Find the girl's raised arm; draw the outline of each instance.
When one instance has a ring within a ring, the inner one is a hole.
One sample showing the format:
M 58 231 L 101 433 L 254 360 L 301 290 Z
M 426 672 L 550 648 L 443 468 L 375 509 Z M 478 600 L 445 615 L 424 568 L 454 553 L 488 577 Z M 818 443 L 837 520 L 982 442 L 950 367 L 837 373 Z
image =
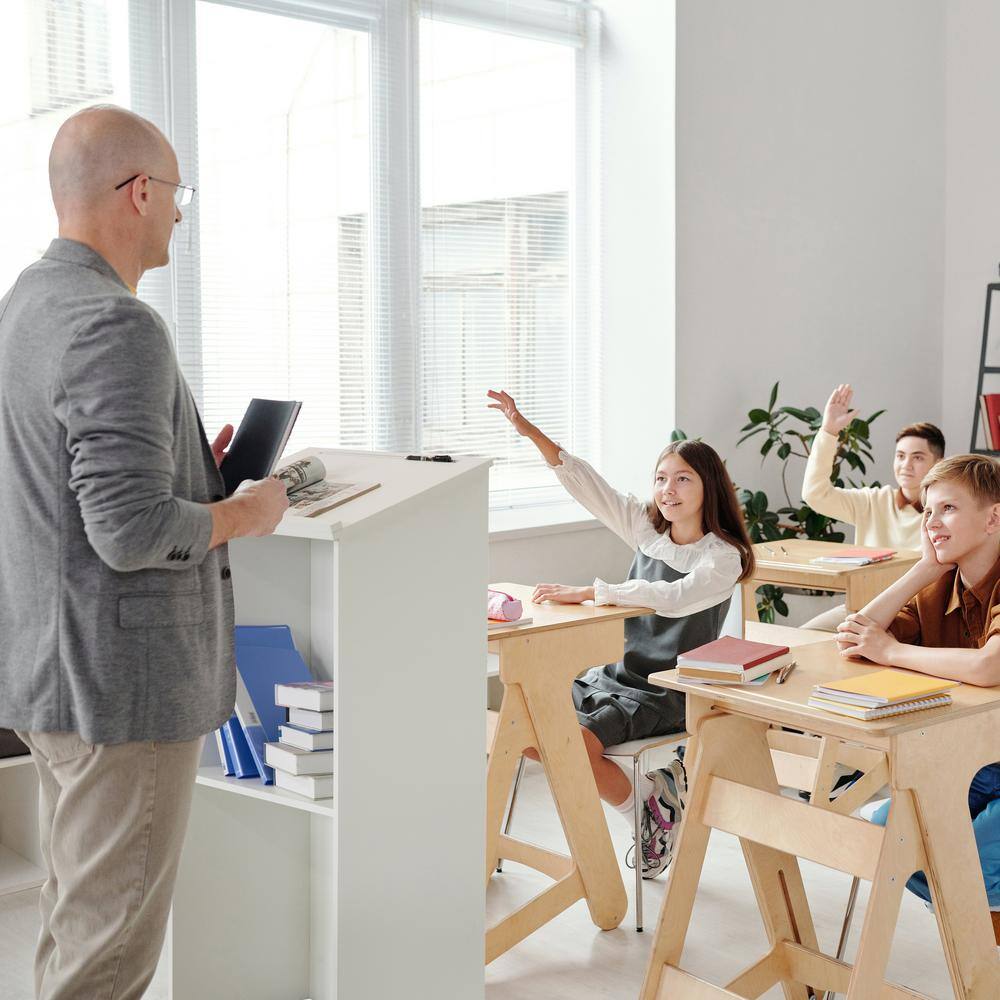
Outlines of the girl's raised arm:
M 561 448 L 520 413 L 512 397 L 504 391 L 489 390 L 486 395 L 495 401 L 487 405 L 491 408 L 500 411 L 509 421 L 519 435 L 526 437 L 533 442 L 549 465 L 554 467 L 560 465 L 559 453 Z
M 487 395 L 495 401 L 489 406 L 503 413 L 518 433 L 530 439 L 538 448 L 548 465 L 553 468 L 560 482 L 570 495 L 631 547 L 635 548 L 637 525 L 649 522 L 643 505 L 636 498 L 616 492 L 587 462 L 569 455 L 523 416 L 509 394 L 490 390 Z

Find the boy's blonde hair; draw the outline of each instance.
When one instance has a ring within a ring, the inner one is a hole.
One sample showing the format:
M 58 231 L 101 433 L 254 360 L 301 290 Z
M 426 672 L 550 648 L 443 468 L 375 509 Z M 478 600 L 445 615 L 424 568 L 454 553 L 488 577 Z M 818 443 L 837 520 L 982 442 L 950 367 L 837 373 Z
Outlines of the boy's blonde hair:
M 926 504 L 928 486 L 944 482 L 955 482 L 964 485 L 981 505 L 1000 503 L 1000 463 L 987 456 L 972 454 L 960 454 L 943 459 L 933 466 L 923 479 L 921 485 L 921 499 Z

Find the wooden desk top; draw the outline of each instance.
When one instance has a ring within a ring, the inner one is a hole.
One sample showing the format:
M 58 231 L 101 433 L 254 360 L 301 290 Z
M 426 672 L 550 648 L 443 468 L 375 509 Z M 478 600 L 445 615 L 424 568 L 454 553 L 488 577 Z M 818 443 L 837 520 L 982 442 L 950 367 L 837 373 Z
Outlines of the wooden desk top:
M 522 625 L 513 624 L 506 628 L 496 628 L 488 630 L 488 641 L 569 627 L 593 620 L 605 620 L 624 619 L 653 613 L 651 608 L 633 607 L 556 604 L 552 603 L 535 604 L 531 601 L 534 585 L 507 583 L 491 583 L 489 588 L 510 594 L 522 602 L 524 616 L 533 618 L 532 624 Z
M 835 555 L 840 550 L 855 547 L 840 543 L 816 541 L 806 539 L 786 539 L 772 542 L 758 543 L 753 546 L 758 569 L 762 576 L 774 571 L 806 572 L 841 579 L 849 575 L 864 574 L 887 566 L 908 567 L 919 560 L 921 554 L 915 550 L 900 549 L 891 559 L 862 566 L 842 566 L 812 563 L 811 559 L 827 555 Z M 788 552 L 787 556 L 781 552 L 782 546 Z
M 679 681 L 676 669 L 655 673 L 648 677 L 651 683 L 708 699 L 721 708 L 737 713 L 860 742 L 873 738 L 880 742 L 890 737 L 961 717 L 1000 709 L 1000 688 L 981 688 L 964 684 L 950 691 L 953 701 L 951 705 L 880 720 L 864 721 L 808 707 L 807 703 L 814 685 L 833 680 L 848 679 L 883 667 L 842 659 L 832 638 L 826 641 L 797 645 L 786 639 L 784 644 L 797 647 L 792 651 L 797 665 L 783 685 L 776 685 L 773 675 L 764 685 L 731 686 L 690 684 Z M 773 630 L 768 641 L 779 641 L 779 637 Z

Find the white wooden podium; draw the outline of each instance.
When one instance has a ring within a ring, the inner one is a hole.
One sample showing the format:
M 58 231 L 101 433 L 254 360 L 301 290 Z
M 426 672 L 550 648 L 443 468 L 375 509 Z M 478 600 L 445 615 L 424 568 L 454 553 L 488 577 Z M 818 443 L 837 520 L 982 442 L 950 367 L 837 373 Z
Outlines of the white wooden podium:
M 316 803 L 250 779 L 225 778 L 210 736 L 197 784 L 167 939 L 173 1000 L 385 1000 L 390 997 L 473 1000 L 483 996 L 485 765 L 484 609 L 488 574 L 488 459 L 460 458 L 452 463 L 414 462 L 397 455 L 312 449 L 323 457 L 331 481 L 381 483 L 380 489 L 314 519 L 286 515 L 275 536 L 230 543 L 237 624 L 290 624 L 298 648 L 317 677 L 335 680 L 334 797 Z

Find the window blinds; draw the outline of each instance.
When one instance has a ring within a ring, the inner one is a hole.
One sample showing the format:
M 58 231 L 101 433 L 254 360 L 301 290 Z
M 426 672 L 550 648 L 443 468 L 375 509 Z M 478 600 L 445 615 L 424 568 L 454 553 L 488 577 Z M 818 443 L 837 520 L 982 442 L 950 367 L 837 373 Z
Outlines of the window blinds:
M 170 267 L 147 273 L 138 292 L 166 318 L 210 437 L 226 422 L 238 422 L 252 395 L 305 401 L 291 448 L 316 445 L 487 454 L 494 457 L 493 504 L 534 503 L 552 496 L 553 480 L 533 451 L 486 404 L 486 388 L 507 387 L 534 421 L 568 448 L 595 456 L 597 409 L 595 238 L 596 15 L 587 4 L 554 0 L 209 0 L 39 0 L 5 5 L 0 15 L 0 170 L 4 218 L 14 220 L 0 251 L 0 280 L 6 288 L 56 232 L 44 168 L 53 135 L 67 115 L 89 103 L 110 102 L 130 107 L 162 127 L 177 150 L 182 180 L 199 190 L 173 237 Z

